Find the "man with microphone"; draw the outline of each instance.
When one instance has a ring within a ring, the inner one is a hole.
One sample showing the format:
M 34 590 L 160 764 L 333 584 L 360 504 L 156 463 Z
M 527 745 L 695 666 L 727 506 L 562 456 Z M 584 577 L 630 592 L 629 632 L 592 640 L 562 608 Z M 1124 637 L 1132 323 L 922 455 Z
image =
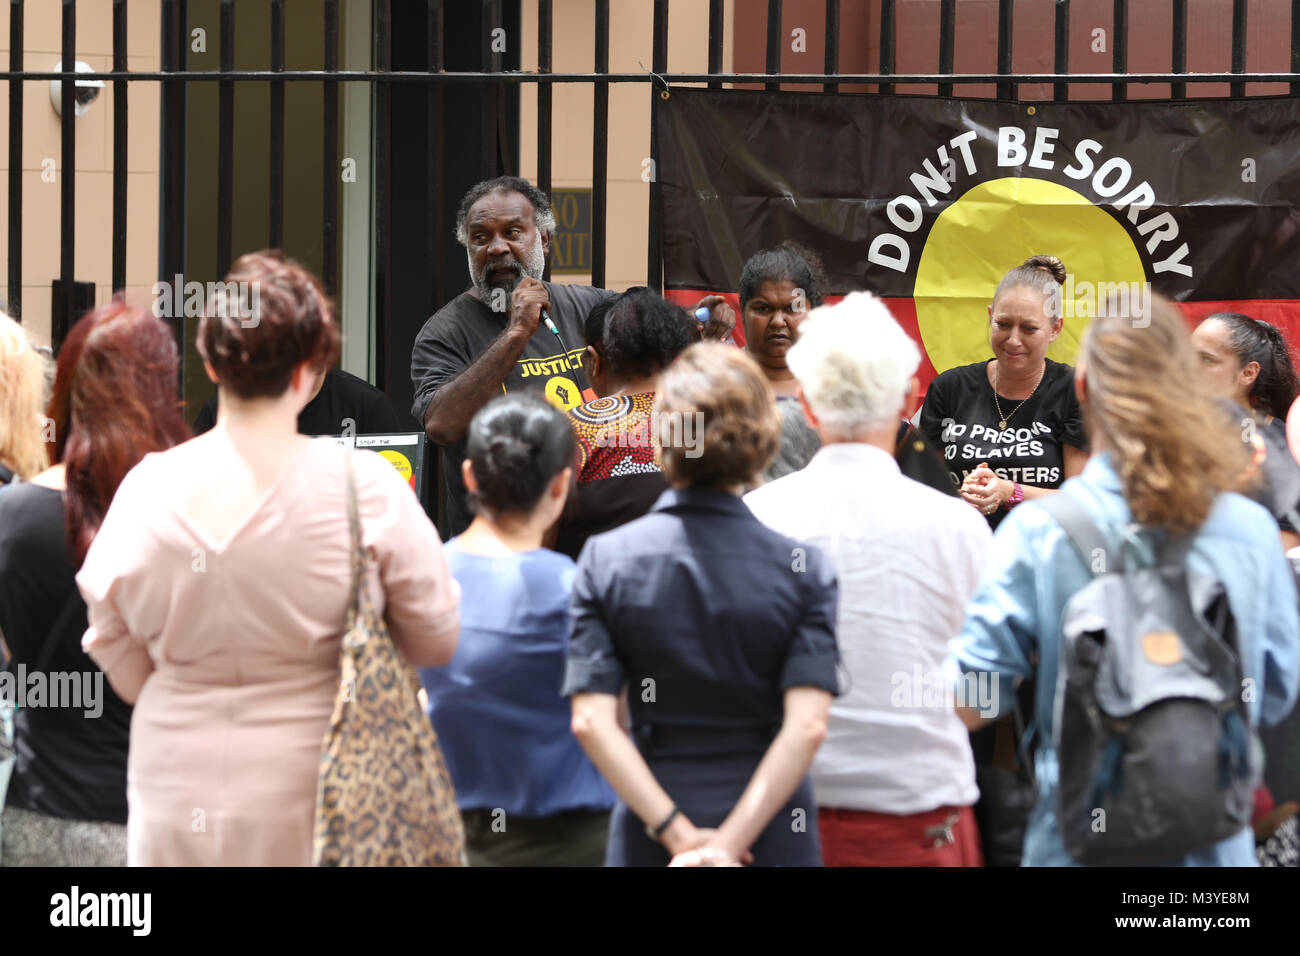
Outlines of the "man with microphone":
M 466 247 L 471 286 L 429 318 L 415 339 L 411 363 L 414 398 L 412 411 L 440 452 L 441 485 L 437 525 L 444 540 L 463 532 L 472 518 L 461 474 L 465 439 L 472 416 L 493 397 L 522 388 L 540 389 L 555 406 L 565 410 L 594 398 L 581 368 L 586 345 L 582 332 L 584 319 L 594 306 L 614 293 L 594 287 L 545 283 L 542 279 L 556 221 L 548 196 L 528 181 L 517 177 L 500 177 L 475 184 L 461 202 L 457 216 L 457 240 Z M 698 303 L 711 311 L 703 332 L 706 337 L 725 339 L 735 322 L 734 312 L 716 295 Z

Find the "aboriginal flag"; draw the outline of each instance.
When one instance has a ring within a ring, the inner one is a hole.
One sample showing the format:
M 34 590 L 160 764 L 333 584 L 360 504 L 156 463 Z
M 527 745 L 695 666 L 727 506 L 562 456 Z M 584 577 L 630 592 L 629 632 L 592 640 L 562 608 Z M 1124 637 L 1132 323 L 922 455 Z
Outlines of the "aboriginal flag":
M 1217 311 L 1237 311 L 1275 323 L 1294 344 L 1300 337 L 1300 98 L 1117 103 L 1020 103 L 938 97 L 847 95 L 678 88 L 656 101 L 658 125 L 657 174 L 661 185 L 665 287 L 670 298 L 687 304 L 710 292 L 735 293 L 746 258 L 789 238 L 817 252 L 825 267 L 830 301 L 858 288 L 875 292 L 923 347 L 922 385 L 940 371 L 987 357 L 987 306 L 1000 276 L 1033 253 L 1059 256 L 1069 274 L 1063 293 L 1064 332 L 1048 355 L 1071 363 L 1087 320 L 1122 297 L 1157 292 L 1180 302 L 1190 320 Z

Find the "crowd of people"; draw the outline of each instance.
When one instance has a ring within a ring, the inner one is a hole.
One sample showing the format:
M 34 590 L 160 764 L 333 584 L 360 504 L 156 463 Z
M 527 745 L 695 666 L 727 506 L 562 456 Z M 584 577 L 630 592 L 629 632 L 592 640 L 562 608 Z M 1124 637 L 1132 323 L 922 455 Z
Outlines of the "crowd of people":
M 442 836 L 472 865 L 1065 865 L 1106 860 L 1178 865 L 1296 864 L 1300 599 L 1289 553 L 1300 546 L 1300 466 L 1287 447 L 1285 422 L 1300 389 L 1287 343 L 1273 325 L 1230 312 L 1190 325 L 1176 305 L 1157 299 L 1141 323 L 1113 309 L 1092 319 L 1073 367 L 1046 357 L 1066 325 L 1060 310 L 1065 264 L 1034 254 L 989 290 L 987 359 L 941 372 L 920 398 L 920 348 L 873 294 L 854 291 L 832 304 L 817 255 L 789 242 L 753 254 L 738 277 L 740 315 L 719 295 L 683 308 L 644 288 L 613 291 L 543 281 L 555 219 L 547 196 L 526 180 L 506 176 L 475 185 L 457 212 L 472 284 L 425 323 L 412 347 L 413 414 L 438 450 L 438 494 L 431 515 L 383 457 L 311 436 L 396 430 L 400 423 L 383 393 L 335 368 L 341 342 L 333 304 L 308 270 L 272 251 L 241 256 L 226 280 L 257 287 L 258 322 L 209 302 L 196 343 L 217 393 L 191 425 L 175 393 L 179 355 L 166 323 L 120 300 L 92 311 L 71 329 L 52 372 L 16 322 L 0 316 L 0 622 L 1 740 L 14 754 L 0 765 L 0 865 L 305 865 L 321 861 L 321 842 L 370 838 L 362 820 L 325 834 L 322 813 L 340 802 L 323 775 L 322 746 L 366 689 L 348 686 L 359 633 L 393 643 L 401 665 L 386 689 L 432 727 L 458 811 Z M 376 735 L 357 764 L 379 788 L 398 761 Z M 1175 792 L 1200 795 L 1185 819 L 1130 821 Z M 1153 779 L 1151 749 L 1180 756 L 1188 779 Z M 1139 622 L 1090 597 L 1135 588 Z M 1209 744 L 1163 730 L 1174 715 L 1206 722 Z M 77 706 L 54 700 L 55 675 L 80 675 Z M 387 629 L 360 624 L 356 591 L 367 594 Z M 49 674 L 49 699 L 26 699 L 30 674 Z M 1177 630 L 1157 616 L 1187 605 L 1193 623 Z M 1130 578 L 1163 560 L 1178 573 Z M 1101 757 L 1078 756 L 1095 735 Z

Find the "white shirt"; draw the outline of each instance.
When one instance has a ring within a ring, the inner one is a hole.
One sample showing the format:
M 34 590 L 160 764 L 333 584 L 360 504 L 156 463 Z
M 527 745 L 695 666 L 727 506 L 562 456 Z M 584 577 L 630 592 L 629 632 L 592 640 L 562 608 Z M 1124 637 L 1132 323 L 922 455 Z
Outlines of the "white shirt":
M 839 582 L 837 637 L 849 680 L 847 691 L 833 702 L 825 740 L 815 758 L 811 772 L 819 806 L 905 815 L 975 803 L 978 793 L 968 733 L 953 709 L 953 682 L 943 668 L 950 640 L 962 630 L 965 605 L 975 591 L 992 536 L 984 519 L 968 504 L 903 476 L 892 455 L 864 443 L 838 443 L 824 446 L 803 470 L 783 477 L 744 496 L 755 516 L 775 530 L 821 549 L 834 566 Z

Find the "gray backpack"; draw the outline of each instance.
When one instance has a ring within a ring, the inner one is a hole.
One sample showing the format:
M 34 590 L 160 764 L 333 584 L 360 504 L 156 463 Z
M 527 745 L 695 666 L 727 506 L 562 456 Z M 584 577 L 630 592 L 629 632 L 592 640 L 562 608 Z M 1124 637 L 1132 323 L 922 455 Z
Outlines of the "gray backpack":
M 1124 546 L 1115 548 L 1078 499 L 1065 490 L 1038 502 L 1063 526 L 1094 578 L 1066 602 L 1054 705 L 1054 742 L 1060 764 L 1057 817 L 1065 847 L 1076 862 L 1092 865 L 1176 864 L 1183 855 L 1238 834 L 1250 824 L 1257 769 L 1253 762 L 1245 698 L 1251 688 L 1243 679 L 1236 628 L 1222 583 L 1185 568 L 1192 536 L 1164 540 L 1151 567 L 1125 561 Z

